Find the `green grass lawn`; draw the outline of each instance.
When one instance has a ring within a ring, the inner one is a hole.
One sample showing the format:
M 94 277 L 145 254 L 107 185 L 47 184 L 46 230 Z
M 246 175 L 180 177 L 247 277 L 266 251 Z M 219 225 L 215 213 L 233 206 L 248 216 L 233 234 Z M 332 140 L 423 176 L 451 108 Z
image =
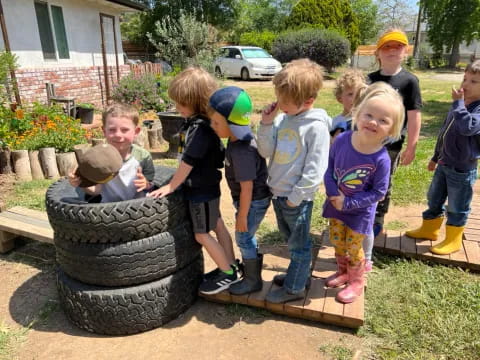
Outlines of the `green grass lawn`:
M 366 325 L 357 332 L 370 346 L 371 353 L 368 358 L 379 359 L 480 359 L 480 277 L 458 269 L 390 257 L 382 256 L 376 258 L 375 267 L 369 278 L 366 296 Z M 424 103 L 422 114 L 423 124 L 415 161 L 409 167 L 399 167 L 394 177 L 392 201 L 394 205 L 405 206 L 409 204 L 425 202 L 425 195 L 432 175 L 425 168 L 433 152 L 437 132 L 451 104 L 450 89 L 456 82 L 431 79 L 436 73 L 428 72 L 418 72 Z M 45 190 L 52 181 L 18 182 L 12 196 L 7 199 L 7 206 L 20 205 L 35 209 L 44 209 Z M 267 84 L 243 83 L 252 98 L 257 111 L 275 99 L 273 89 Z M 336 102 L 330 85 L 321 91 L 315 105 L 325 109 L 333 117 L 341 111 L 341 106 Z M 337 346 L 323 347 L 318 350 L 336 359 L 351 359 L 354 350 L 343 343 Z M 276 226 L 264 223 L 259 230 L 259 237 L 265 243 L 275 244 L 281 241 Z M 326 221 L 320 216 L 324 196 L 316 196 L 312 221 L 312 231 L 319 232 L 325 227 Z M 18 336 L 19 332 L 0 326 L 0 356 Z M 392 229 L 402 229 L 405 225 L 401 218 L 387 225 Z M 176 166 L 177 160 L 159 160 L 155 162 L 170 166 Z M 230 306 L 229 312 L 248 311 Z

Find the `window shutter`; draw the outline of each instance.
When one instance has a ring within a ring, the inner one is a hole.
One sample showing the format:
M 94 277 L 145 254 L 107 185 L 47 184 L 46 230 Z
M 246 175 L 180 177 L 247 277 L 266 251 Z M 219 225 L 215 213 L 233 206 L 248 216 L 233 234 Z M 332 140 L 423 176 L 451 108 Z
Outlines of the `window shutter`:
M 49 17 L 48 4 L 41 2 L 35 2 L 35 9 L 39 31 L 41 43 L 42 50 L 44 59 L 56 59 L 56 55 L 51 26 Z
M 68 44 L 66 34 L 64 21 L 62 8 L 58 6 L 52 6 L 51 7 L 53 23 L 54 24 L 55 36 L 58 51 L 60 59 L 70 59 Z

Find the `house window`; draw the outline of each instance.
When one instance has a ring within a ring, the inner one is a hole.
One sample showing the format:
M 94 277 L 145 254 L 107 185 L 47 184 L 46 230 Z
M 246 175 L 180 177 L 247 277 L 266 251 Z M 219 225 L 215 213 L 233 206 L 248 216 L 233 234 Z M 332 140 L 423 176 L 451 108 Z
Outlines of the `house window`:
M 58 6 L 51 6 L 49 11 L 48 3 L 36 1 L 35 4 L 35 9 L 44 59 L 56 60 L 58 55 L 58 59 L 70 59 L 68 44 L 66 34 L 62 8 Z M 51 19 L 50 16 L 50 12 L 51 10 Z

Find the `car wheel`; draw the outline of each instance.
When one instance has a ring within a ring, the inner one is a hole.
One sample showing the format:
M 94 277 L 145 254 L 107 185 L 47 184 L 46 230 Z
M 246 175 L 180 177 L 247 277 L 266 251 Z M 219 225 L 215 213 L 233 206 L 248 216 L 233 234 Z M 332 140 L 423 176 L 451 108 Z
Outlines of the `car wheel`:
M 217 78 L 221 78 L 222 77 L 222 73 L 220 67 L 216 66 L 218 67 L 215 67 L 215 75 Z
M 250 77 L 249 72 L 247 68 L 242 68 L 241 73 L 241 79 L 245 81 L 251 80 L 250 79 Z

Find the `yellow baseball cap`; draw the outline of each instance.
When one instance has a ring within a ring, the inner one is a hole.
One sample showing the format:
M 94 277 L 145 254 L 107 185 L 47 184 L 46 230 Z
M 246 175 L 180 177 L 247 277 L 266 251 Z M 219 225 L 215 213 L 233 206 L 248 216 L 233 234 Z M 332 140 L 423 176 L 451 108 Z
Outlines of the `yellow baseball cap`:
M 376 48 L 377 50 L 381 48 L 384 44 L 390 41 L 395 41 L 407 46 L 408 46 L 408 39 L 406 35 L 402 32 L 398 31 L 392 31 L 383 35 L 377 42 Z

